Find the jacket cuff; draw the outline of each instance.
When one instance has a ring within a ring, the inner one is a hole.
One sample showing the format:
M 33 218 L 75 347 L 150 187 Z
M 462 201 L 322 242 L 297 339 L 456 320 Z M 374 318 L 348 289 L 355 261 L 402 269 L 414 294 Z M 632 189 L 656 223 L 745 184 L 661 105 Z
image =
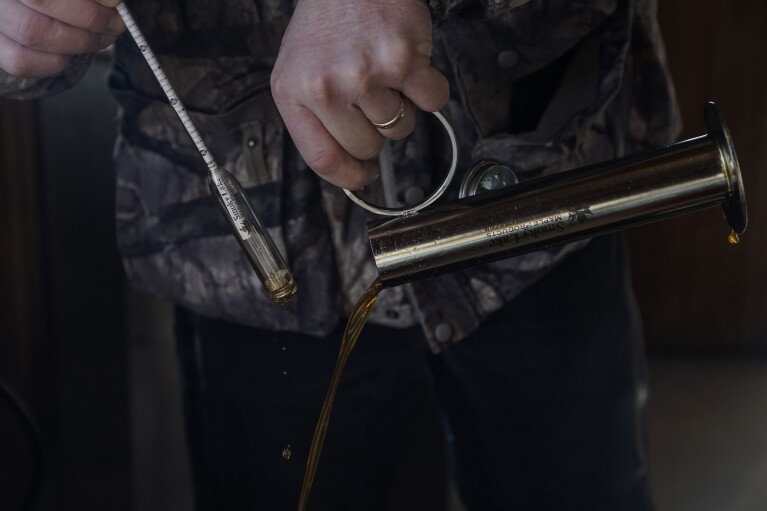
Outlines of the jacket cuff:
M 92 54 L 75 55 L 66 70 L 54 76 L 46 78 L 19 78 L 11 75 L 0 69 L 0 96 L 21 100 L 34 99 L 59 93 L 69 89 L 77 83 L 85 73 L 92 59 Z
M 443 21 L 451 15 L 463 10 L 472 17 L 483 18 L 492 18 L 512 9 L 524 5 L 531 0 L 428 0 L 429 7 L 435 24 Z
M 436 23 L 443 21 L 455 12 L 463 8 L 468 4 L 473 2 L 466 0 L 428 0 L 429 9 L 430 9 L 433 22 Z

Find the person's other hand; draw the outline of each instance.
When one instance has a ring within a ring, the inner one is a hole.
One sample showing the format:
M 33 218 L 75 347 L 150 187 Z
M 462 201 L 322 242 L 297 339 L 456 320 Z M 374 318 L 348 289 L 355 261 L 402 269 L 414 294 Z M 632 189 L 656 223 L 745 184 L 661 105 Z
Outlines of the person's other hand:
M 115 8 L 122 0 L 0 0 L 0 68 L 11 75 L 25 78 L 53 76 L 64 70 L 73 55 L 100 50 L 110 45 L 125 28 Z
M 437 111 L 445 106 L 449 98 L 448 82 L 442 74 L 430 65 L 432 46 L 431 19 L 426 0 L 299 0 L 282 42 L 271 80 L 273 97 L 288 130 L 307 164 L 320 176 L 333 184 L 355 190 L 377 178 L 377 166 L 373 160 L 379 153 L 386 138 L 401 139 L 413 132 L 415 120 L 415 106 L 425 111 Z M 390 129 L 377 129 L 372 122 L 383 124 L 396 117 L 404 100 L 404 116 Z

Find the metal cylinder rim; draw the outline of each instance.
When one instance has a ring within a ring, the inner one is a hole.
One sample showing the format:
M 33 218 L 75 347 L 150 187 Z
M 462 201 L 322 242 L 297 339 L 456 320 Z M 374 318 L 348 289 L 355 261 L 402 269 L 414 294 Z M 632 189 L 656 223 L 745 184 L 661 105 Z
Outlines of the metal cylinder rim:
M 729 187 L 730 188 L 727 201 L 722 205 L 726 220 L 734 232 L 741 234 L 746 230 L 748 218 L 744 186 L 739 164 L 730 133 L 714 102 L 708 102 L 704 109 L 704 124 L 707 134 L 713 138 L 717 145 L 724 165 Z

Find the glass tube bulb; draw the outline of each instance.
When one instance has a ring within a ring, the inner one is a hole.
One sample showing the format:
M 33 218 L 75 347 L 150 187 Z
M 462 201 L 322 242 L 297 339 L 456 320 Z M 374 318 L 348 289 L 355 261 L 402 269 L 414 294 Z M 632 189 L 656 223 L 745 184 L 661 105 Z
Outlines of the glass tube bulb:
M 209 174 L 208 185 L 217 204 L 234 232 L 235 237 L 246 254 L 249 261 L 270 299 L 280 305 L 288 304 L 297 291 L 296 283 L 283 257 L 268 232 L 252 209 L 241 185 L 232 173 L 221 166 Z

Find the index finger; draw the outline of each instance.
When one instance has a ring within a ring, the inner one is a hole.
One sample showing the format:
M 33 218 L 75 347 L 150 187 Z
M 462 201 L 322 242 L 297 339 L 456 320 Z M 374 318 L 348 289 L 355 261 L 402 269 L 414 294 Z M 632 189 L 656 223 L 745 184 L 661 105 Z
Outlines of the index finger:
M 117 34 L 123 31 L 125 27 L 114 7 L 119 4 L 121 0 L 71 0 L 67 1 L 59 0 L 18 0 L 23 4 L 39 13 L 74 27 L 97 33 L 112 33 Z

